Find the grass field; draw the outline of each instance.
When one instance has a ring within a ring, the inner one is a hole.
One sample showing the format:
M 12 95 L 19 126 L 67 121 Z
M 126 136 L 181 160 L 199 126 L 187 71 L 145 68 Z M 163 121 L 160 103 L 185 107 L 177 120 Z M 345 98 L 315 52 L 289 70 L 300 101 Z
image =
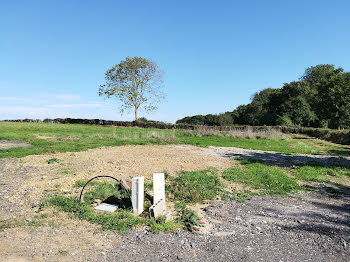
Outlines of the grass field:
M 253 149 L 286 153 L 323 154 L 346 156 L 350 155 L 350 151 L 349 147 L 330 143 L 313 139 L 303 136 L 288 135 L 287 138 L 263 139 L 253 139 L 237 138 L 209 135 L 200 135 L 182 130 L 167 130 L 115 127 L 109 126 L 68 125 L 58 124 L 32 123 L 20 123 L 0 122 L 0 140 L 22 140 L 34 146 L 27 148 L 0 149 L 0 158 L 15 157 L 23 157 L 27 155 L 60 152 L 70 152 L 83 151 L 92 148 L 107 146 L 134 145 L 155 144 L 189 144 L 203 147 L 212 146 L 219 146 L 236 147 L 248 149 Z

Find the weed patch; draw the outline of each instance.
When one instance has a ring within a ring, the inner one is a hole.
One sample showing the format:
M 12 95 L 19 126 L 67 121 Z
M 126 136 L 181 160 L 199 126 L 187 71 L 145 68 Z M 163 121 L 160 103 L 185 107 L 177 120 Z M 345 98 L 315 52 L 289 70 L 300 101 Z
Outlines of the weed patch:
M 199 227 L 202 226 L 199 222 L 199 218 L 200 219 L 196 212 L 195 212 L 187 207 L 185 202 L 177 202 L 175 205 L 175 209 L 177 212 L 178 217 L 177 220 L 180 223 L 187 229 L 192 232 L 194 232 L 195 231 L 197 226 Z
M 206 169 L 208 170 L 186 172 L 182 172 L 177 176 L 169 178 L 170 182 L 167 187 L 167 191 L 171 196 L 175 200 L 180 201 L 184 201 L 188 203 L 198 203 L 204 200 L 212 200 L 220 193 L 223 188 L 223 186 L 218 178 L 217 171 L 213 169 Z

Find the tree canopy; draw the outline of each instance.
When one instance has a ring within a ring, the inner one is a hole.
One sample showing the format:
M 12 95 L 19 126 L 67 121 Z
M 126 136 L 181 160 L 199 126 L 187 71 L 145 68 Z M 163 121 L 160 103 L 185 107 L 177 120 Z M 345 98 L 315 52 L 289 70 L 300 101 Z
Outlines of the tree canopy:
M 99 91 L 99 95 L 108 98 L 115 97 L 120 103 L 120 112 L 123 113 L 124 111 L 133 109 L 136 122 L 138 119 L 138 112 L 141 108 L 148 112 L 149 112 L 157 109 L 159 102 L 165 98 L 163 91 L 163 72 L 161 71 L 156 63 L 149 59 L 138 57 L 127 58 L 109 69 L 105 74 L 106 83 L 100 86 Z
M 334 65 L 325 64 L 310 67 L 306 69 L 303 75 L 299 80 L 284 84 L 283 87 L 277 89 L 267 88 L 253 95 L 250 103 L 246 105 L 241 105 L 231 112 L 227 112 L 223 114 L 213 115 L 216 119 L 211 120 L 212 125 L 226 125 L 230 124 L 249 125 L 286 125 L 316 127 L 343 128 L 350 128 L 350 72 L 346 72 L 341 68 L 335 68 Z M 193 117 L 186 117 L 177 121 L 177 123 L 193 123 L 195 119 L 199 119 L 203 116 L 198 115 Z M 231 121 L 220 122 L 219 118 L 231 116 Z M 199 124 L 205 124 L 204 120 Z

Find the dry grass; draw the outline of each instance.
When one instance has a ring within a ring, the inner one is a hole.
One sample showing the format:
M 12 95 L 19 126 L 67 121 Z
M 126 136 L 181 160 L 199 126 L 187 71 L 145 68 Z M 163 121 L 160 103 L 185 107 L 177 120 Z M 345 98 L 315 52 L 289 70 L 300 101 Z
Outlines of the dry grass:
M 230 130 L 219 130 L 219 128 L 202 126 L 198 126 L 195 130 L 189 130 L 185 131 L 185 135 L 190 136 L 196 136 L 201 137 L 206 136 L 227 137 L 231 138 L 252 139 L 270 139 L 272 140 L 283 139 L 285 140 L 290 138 L 288 135 L 274 129 L 269 128 L 264 131 L 256 131 L 252 129 L 254 128 L 249 127 L 245 130 L 233 128 Z

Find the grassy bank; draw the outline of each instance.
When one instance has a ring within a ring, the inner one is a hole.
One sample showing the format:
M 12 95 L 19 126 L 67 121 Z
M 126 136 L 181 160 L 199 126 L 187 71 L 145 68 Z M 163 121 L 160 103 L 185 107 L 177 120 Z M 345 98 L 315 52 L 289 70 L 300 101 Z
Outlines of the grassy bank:
M 27 148 L 0 149 L 0 158 L 13 157 L 23 157 L 28 155 L 58 152 L 71 152 L 82 151 L 103 146 L 137 145 L 154 144 L 190 144 L 204 147 L 211 146 L 227 146 L 287 153 L 320 154 L 345 155 L 350 155 L 350 149 L 346 146 L 331 144 L 326 142 L 313 140 L 306 137 L 291 135 L 276 136 L 269 138 L 259 138 L 260 134 L 254 138 L 254 134 L 250 134 L 249 138 L 228 136 L 221 134 L 209 134 L 194 132 L 187 130 L 171 130 L 149 129 L 105 126 L 98 126 L 62 124 L 30 123 L 22 123 L 0 122 L 0 140 L 22 140 L 34 146 Z

